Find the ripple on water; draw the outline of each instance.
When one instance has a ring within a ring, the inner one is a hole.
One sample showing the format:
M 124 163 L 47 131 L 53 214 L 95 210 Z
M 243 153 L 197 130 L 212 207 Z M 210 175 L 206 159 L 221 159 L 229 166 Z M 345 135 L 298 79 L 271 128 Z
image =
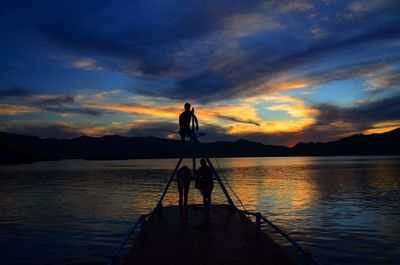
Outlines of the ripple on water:
M 400 244 L 398 238 L 400 231 L 400 180 L 397 173 L 400 168 L 399 159 L 384 157 L 338 157 L 328 158 L 301 157 L 297 158 L 249 158 L 219 159 L 221 177 L 226 178 L 247 209 L 261 212 L 317 256 L 324 264 L 400 264 Z M 0 167 L 0 192 L 0 255 L 13 264 L 103 264 L 141 213 L 148 213 L 155 205 L 176 163 L 173 159 L 154 160 L 100 161 L 67 161 L 43 162 L 26 165 Z M 172 183 L 170 192 L 165 199 L 165 204 L 177 204 L 176 183 Z M 212 199 L 216 203 L 227 202 L 222 192 L 216 188 Z M 189 201 L 201 204 L 201 196 L 193 188 L 189 195 Z M 265 227 L 279 243 L 286 245 L 277 234 Z M 20 249 L 24 249 L 24 255 L 20 255 Z M 238 205 L 238 200 L 233 198 Z

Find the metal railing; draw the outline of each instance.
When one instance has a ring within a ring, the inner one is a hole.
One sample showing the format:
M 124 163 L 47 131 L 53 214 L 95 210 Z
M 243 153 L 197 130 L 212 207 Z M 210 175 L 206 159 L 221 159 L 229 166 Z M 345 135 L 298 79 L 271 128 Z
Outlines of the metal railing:
M 301 254 L 303 258 L 305 264 L 321 265 L 321 263 L 313 256 L 311 252 L 304 250 L 297 241 L 296 241 L 286 233 L 270 221 L 264 216 L 259 212 L 253 212 L 245 210 L 242 210 L 238 209 L 238 211 L 246 215 L 251 215 L 255 217 L 255 224 L 257 229 L 261 231 L 261 227 L 262 223 L 263 222 L 267 224 L 271 227 L 277 232 L 285 239 L 295 248 L 297 252 Z
M 139 233 L 143 233 L 144 231 L 147 218 L 151 215 L 151 213 L 149 214 L 145 214 L 140 216 L 131 229 L 126 235 L 123 240 L 120 244 L 118 248 L 114 253 L 108 262 L 107 265 L 120 265 L 121 263 L 121 258 L 122 260 L 121 254 L 127 243 L 137 230 L 139 230 Z M 134 240 L 136 239 L 135 237 Z

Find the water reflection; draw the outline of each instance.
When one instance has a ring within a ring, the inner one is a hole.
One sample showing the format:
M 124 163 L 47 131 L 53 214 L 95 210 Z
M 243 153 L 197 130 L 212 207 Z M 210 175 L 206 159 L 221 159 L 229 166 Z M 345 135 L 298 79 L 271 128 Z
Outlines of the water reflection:
M 216 167 L 220 167 L 221 176 L 227 179 L 247 209 L 260 211 L 286 230 L 305 246 L 313 251 L 325 264 L 400 264 L 400 246 L 398 236 L 400 229 L 400 180 L 397 173 L 400 168 L 399 157 L 334 157 L 326 158 L 296 157 L 292 158 L 241 158 L 213 160 Z M 97 161 L 69 161 L 43 162 L 27 165 L 0 167 L 0 256 L 12 264 L 102 264 L 138 216 L 151 210 L 155 205 L 176 163 L 175 159 L 157 160 Z M 176 183 L 173 183 L 164 204 L 177 204 Z M 200 193 L 192 187 L 189 196 L 190 203 L 202 203 Z M 225 203 L 226 199 L 220 189 L 215 188 L 213 203 Z M 191 160 L 185 160 L 184 164 L 191 165 Z M 19 254 L 23 248 L 24 255 Z
M 394 223 L 400 223 L 400 210 L 398 202 L 400 198 L 399 180 L 396 173 L 399 169 L 399 158 L 355 157 L 346 158 L 306 158 L 284 159 L 278 158 L 256 161 L 257 158 L 239 161 L 240 167 L 232 166 L 233 160 L 225 164 L 232 168 L 226 170 L 226 174 L 246 207 L 261 211 L 292 234 L 299 241 L 321 255 L 321 260 L 329 263 L 352 264 L 397 264 L 399 260 L 399 245 L 397 237 L 400 227 Z M 321 253 L 321 246 L 329 247 L 329 252 Z

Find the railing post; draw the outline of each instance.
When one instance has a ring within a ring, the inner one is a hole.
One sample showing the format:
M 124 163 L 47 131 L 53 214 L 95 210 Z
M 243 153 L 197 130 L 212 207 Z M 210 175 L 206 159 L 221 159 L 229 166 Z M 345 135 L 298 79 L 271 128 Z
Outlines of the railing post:
M 261 230 L 261 216 L 260 212 L 258 212 L 255 214 L 256 220 L 256 226 L 257 230 Z

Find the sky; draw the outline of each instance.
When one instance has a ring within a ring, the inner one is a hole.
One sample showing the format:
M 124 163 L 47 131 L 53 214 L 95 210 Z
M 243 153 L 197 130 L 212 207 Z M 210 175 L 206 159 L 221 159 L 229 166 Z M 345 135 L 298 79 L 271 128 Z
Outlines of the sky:
M 70 138 L 82 135 L 97 136 L 117 134 L 127 136 L 153 136 L 178 139 L 178 116 L 183 110 L 183 104 L 189 102 L 194 106 L 205 141 L 246 139 L 263 143 L 293 146 L 296 142 L 328 141 L 358 133 L 379 133 L 400 127 L 400 0 L 332 0 L 310 1 L 306 0 L 236 1 L 183 1 L 161 0 L 157 1 L 99 0 L 38 1 L 2 0 L 0 7 L 0 131 L 47 137 Z

